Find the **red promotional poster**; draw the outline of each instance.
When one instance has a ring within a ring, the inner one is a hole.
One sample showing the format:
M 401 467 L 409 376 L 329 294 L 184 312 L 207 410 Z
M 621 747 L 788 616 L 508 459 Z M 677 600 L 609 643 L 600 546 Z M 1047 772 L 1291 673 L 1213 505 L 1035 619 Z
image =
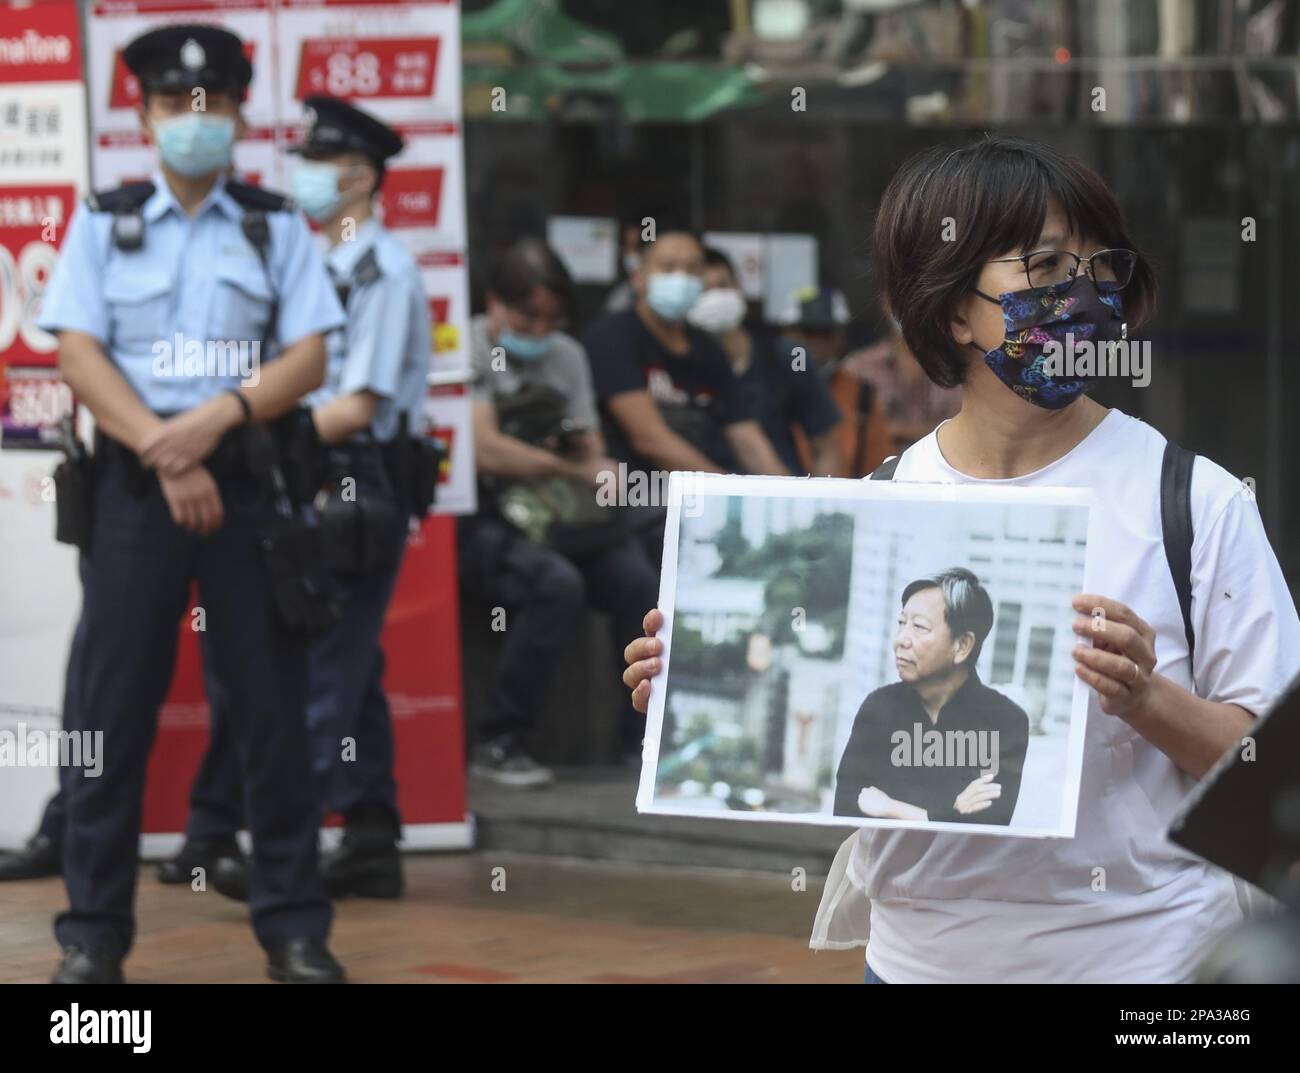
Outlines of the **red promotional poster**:
M 17 9 L 6 5 L 0 29 L 0 440 L 6 448 L 40 445 L 71 406 L 71 395 L 55 373 L 56 339 L 36 326 L 37 313 L 86 173 L 82 56 L 77 9 L 74 0 L 56 1 Z
M 360 100 L 379 98 L 427 97 L 432 94 L 436 79 L 440 40 L 436 37 L 421 38 L 369 38 L 362 40 L 335 38 L 316 38 L 302 41 L 296 83 L 296 99 L 317 94 Z
M 0 30 L 0 82 L 17 83 L 80 81 L 82 77 L 82 64 L 76 6 L 72 3 L 52 2 L 31 7 L 21 13 L 21 22 L 6 15 L 5 27 Z
M 41 297 L 57 259 L 57 251 L 75 206 L 76 190 L 70 185 L 0 187 L 0 423 L 7 446 L 39 440 L 42 429 L 52 428 L 71 407 L 71 394 L 53 369 L 56 361 L 56 339 L 36 326 L 35 319 Z
M 459 616 L 455 583 L 455 520 L 431 516 L 410 540 L 383 633 L 386 669 L 383 685 L 393 720 L 399 805 L 405 824 L 404 843 L 411 848 L 453 847 L 466 844 L 460 669 Z M 160 718 L 159 741 L 151 756 L 144 819 L 144 831 L 159 833 L 183 830 L 188 813 L 190 787 L 208 743 L 208 706 L 205 699 L 199 649 L 187 614 L 182 620 L 175 678 Z
M 394 228 L 413 227 L 439 227 L 444 171 L 441 167 L 423 168 L 394 168 L 387 176 L 380 194 L 380 200 L 386 226 Z
M 57 260 L 57 252 L 76 204 L 76 190 L 71 184 L 0 187 L 0 354 L 5 362 L 53 365 L 55 358 L 56 340 L 36 327 L 35 318 L 45 286 Z

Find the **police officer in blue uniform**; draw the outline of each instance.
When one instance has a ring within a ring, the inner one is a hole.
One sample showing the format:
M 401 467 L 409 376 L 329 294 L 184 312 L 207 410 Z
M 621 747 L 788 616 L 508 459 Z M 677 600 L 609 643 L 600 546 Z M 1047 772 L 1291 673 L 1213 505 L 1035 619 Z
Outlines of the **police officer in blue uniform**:
M 332 914 L 317 855 L 318 818 L 305 716 L 307 637 L 296 596 L 317 589 L 283 573 L 300 532 L 281 468 L 267 445 L 300 398 L 323 382 L 326 333 L 342 323 L 342 311 L 304 223 L 285 199 L 226 179 L 252 72 L 238 37 L 214 26 L 178 25 L 150 31 L 128 44 L 123 60 L 142 85 L 140 118 L 162 158 L 152 180 L 94 196 L 73 217 L 37 323 L 58 335 L 60 373 L 97 421 L 91 520 L 81 559 L 83 604 L 64 715 L 67 731 L 102 733 L 103 774 L 64 779 L 67 815 L 62 868 L 70 906 L 54 923 L 65 956 L 54 983 L 117 982 L 135 932 L 133 904 L 146 767 L 162 702 L 171 681 L 178 631 L 192 581 L 198 585 L 209 677 L 220 683 L 242 779 L 244 809 L 254 845 L 250 902 L 254 932 L 267 952 L 270 977 L 293 982 L 337 982 L 344 973 L 326 945 Z
M 389 708 L 381 686 L 384 661 L 379 637 L 401 563 L 410 516 L 423 510 L 413 503 L 408 467 L 422 465 L 405 453 L 411 439 L 423 433 L 425 385 L 431 362 L 431 324 L 422 280 L 412 256 L 376 219 L 373 206 L 389 160 L 403 149 L 402 137 L 382 122 L 346 102 L 319 95 L 305 99 L 306 127 L 293 184 L 295 200 L 321 227 L 332 245 L 325 262 L 347 311 L 346 327 L 329 335 L 326 384 L 309 398 L 315 425 L 326 451 L 325 491 L 316 499 L 342 594 L 340 621 L 313 644 L 310 656 L 308 714 L 322 804 L 345 819 L 343 842 L 322 864 L 333 896 L 398 897 L 404 888 L 399 853 L 400 823 L 393 772 L 394 750 Z M 224 705 L 215 704 L 213 739 L 192 790 L 187 842 L 177 859 L 182 869 L 216 840 L 238 828 L 239 774 L 221 717 Z M 237 860 L 225 859 L 214 871 L 214 886 L 231 897 L 243 897 L 243 872 Z

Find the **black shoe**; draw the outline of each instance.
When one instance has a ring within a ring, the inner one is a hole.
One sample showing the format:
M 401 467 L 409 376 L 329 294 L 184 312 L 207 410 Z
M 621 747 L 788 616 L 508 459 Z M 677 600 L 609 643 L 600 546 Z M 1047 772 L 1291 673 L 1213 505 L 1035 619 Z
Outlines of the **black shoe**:
M 0 881 L 13 881 L 54 877 L 62 874 L 62 846 L 43 834 L 38 833 L 31 838 L 23 850 L 0 853 Z
M 331 954 L 324 940 L 301 938 L 291 940 L 268 953 L 268 975 L 273 980 L 286 983 L 329 984 L 346 982 L 344 969 Z
M 159 881 L 165 884 L 189 884 L 193 881 L 193 870 L 200 867 L 207 873 L 213 873 L 217 860 L 224 857 L 242 857 L 237 842 L 233 836 L 222 838 L 187 838 L 180 849 L 174 857 L 159 864 L 157 871 Z
M 63 961 L 51 980 L 51 984 L 120 984 L 124 982 L 120 959 L 88 948 L 74 946 L 65 948 Z
M 349 825 L 339 846 L 322 858 L 321 871 L 332 898 L 338 899 L 352 895 L 363 897 L 393 899 L 401 897 L 404 889 L 403 874 L 396 836 L 390 828 L 360 827 Z
M 538 763 L 509 738 L 478 746 L 471 755 L 468 771 L 471 775 L 489 780 L 503 786 L 516 789 L 536 788 L 554 782 L 555 777 L 552 771 Z
M 210 878 L 212 887 L 227 898 L 247 903 L 249 896 L 249 865 L 246 857 L 239 856 L 223 856 L 216 859 L 210 872 Z

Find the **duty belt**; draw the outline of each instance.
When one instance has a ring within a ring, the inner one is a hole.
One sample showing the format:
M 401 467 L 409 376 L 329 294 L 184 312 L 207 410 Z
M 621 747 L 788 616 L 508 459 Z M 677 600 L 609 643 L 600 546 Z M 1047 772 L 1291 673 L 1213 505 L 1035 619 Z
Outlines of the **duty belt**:
M 134 451 L 97 428 L 94 439 L 94 457 L 100 467 L 116 469 L 129 493 L 138 497 L 145 497 L 157 483 L 156 474 L 143 465 Z M 243 427 L 237 427 L 225 433 L 212 453 L 203 463 L 216 479 L 251 476 L 252 472 L 245 459 Z

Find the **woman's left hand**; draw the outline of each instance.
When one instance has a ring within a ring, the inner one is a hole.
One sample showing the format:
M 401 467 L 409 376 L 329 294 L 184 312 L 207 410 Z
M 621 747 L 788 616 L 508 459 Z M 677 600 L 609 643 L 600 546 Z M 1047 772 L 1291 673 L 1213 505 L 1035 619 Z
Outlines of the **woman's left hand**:
M 1072 599 L 1072 607 L 1082 615 L 1074 620 L 1073 629 L 1079 635 L 1092 641 L 1092 645 L 1078 644 L 1073 649 L 1076 675 L 1097 692 L 1102 710 L 1109 715 L 1126 716 L 1137 714 L 1148 699 L 1155 662 L 1155 631 L 1127 605 L 1108 598 L 1091 594 L 1081 594 Z

